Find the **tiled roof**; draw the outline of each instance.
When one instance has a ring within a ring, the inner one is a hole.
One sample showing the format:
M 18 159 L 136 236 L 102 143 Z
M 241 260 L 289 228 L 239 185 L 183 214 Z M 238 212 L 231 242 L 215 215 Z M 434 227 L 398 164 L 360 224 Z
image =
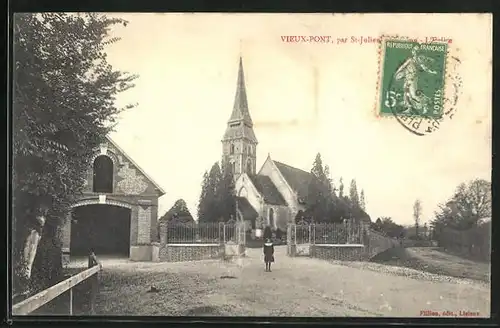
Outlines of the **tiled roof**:
M 303 202 L 307 199 L 308 195 L 308 190 L 310 182 L 313 177 L 312 173 L 301 170 L 277 161 L 273 161 L 276 166 L 292 189 L 297 193 L 299 199 Z
M 286 206 L 287 204 L 286 202 L 274 184 L 268 176 L 262 175 L 251 175 L 250 178 L 252 182 L 261 195 L 264 197 L 264 201 L 268 204 L 277 205 L 282 205 Z
M 246 198 L 240 197 L 236 197 L 237 202 L 239 211 L 242 213 L 244 219 L 247 220 L 254 220 L 258 217 L 258 213 L 257 212 L 248 201 Z

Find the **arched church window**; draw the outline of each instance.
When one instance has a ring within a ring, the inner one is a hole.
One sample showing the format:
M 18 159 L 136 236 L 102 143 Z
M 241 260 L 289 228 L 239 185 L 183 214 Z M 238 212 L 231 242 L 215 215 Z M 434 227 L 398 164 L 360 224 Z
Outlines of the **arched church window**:
M 234 174 L 236 171 L 236 166 L 235 162 L 232 162 L 231 165 L 232 173 Z
M 274 212 L 273 208 L 270 208 L 269 211 L 269 224 L 271 227 L 272 229 L 274 226 Z
M 104 155 L 100 155 L 94 160 L 93 167 L 93 191 L 97 193 L 113 193 L 113 162 L 110 157 Z
M 234 154 L 235 150 L 235 148 L 234 144 L 231 144 L 230 147 L 230 154 Z

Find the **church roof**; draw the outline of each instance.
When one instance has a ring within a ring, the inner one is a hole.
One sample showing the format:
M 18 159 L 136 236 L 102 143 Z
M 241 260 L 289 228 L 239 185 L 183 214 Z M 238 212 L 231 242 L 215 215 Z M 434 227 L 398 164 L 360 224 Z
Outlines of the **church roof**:
M 288 205 L 274 184 L 268 176 L 262 175 L 249 175 L 252 182 L 261 195 L 264 197 L 264 201 L 268 204 L 277 205 Z
M 300 202 L 304 202 L 308 196 L 308 190 L 310 182 L 314 176 L 311 173 L 288 165 L 277 161 L 272 160 L 282 175 L 289 185 L 297 194 Z
M 252 206 L 246 198 L 240 197 L 236 197 L 236 200 L 238 205 L 238 209 L 241 213 L 245 221 L 246 220 L 254 220 L 258 217 L 258 213 L 257 212 Z
M 243 69 L 242 58 L 240 57 L 235 98 L 233 108 L 223 139 L 223 141 L 231 139 L 245 138 L 257 144 L 257 139 L 253 130 L 253 123 L 249 111 Z

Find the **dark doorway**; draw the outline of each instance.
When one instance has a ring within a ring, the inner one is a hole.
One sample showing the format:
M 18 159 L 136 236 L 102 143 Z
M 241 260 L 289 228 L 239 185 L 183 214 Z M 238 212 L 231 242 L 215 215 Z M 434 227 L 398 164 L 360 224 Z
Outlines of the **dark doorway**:
M 131 213 L 130 209 L 120 207 L 111 205 L 97 204 L 78 207 L 74 209 L 72 214 L 71 235 L 70 254 L 77 256 L 85 256 L 89 254 L 90 248 L 93 248 L 97 256 L 102 255 L 129 256 L 130 242 L 130 221 Z
M 95 160 L 93 166 L 93 191 L 97 193 L 113 193 L 113 162 L 110 157 L 103 155 L 99 155 Z

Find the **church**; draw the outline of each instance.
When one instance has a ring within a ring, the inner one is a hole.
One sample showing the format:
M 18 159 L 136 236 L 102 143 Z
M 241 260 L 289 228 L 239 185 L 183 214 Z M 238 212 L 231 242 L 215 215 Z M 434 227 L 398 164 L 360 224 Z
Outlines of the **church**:
M 287 224 L 293 221 L 299 210 L 305 211 L 305 201 L 307 197 L 309 183 L 313 177 L 311 173 L 272 159 L 269 153 L 261 168 L 256 171 L 256 156 L 258 143 L 249 109 L 246 91 L 242 58 L 240 57 L 236 91 L 233 109 L 222 140 L 222 163 L 230 163 L 235 179 L 235 187 L 237 195 L 237 219 L 244 221 L 248 224 L 248 229 L 261 229 L 268 224 L 274 230 L 286 231 Z

